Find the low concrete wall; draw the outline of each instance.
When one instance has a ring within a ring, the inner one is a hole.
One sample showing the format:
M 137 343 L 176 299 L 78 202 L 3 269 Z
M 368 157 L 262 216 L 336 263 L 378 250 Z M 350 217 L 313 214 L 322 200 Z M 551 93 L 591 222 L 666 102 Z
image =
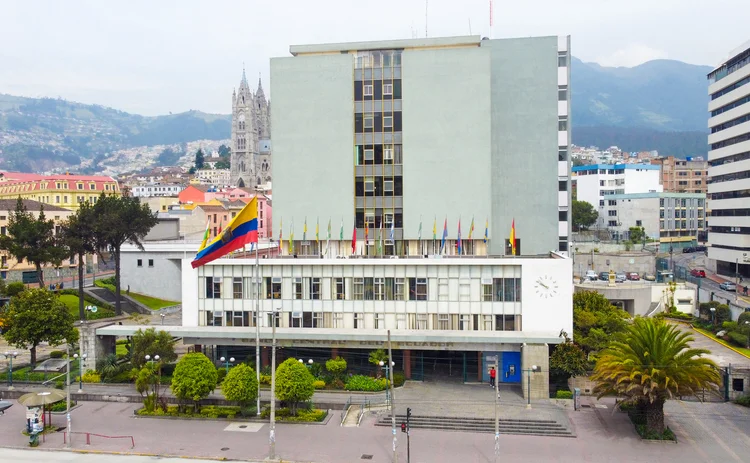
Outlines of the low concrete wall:
M 635 272 L 641 275 L 648 274 L 654 274 L 656 263 L 656 255 L 647 252 L 635 251 L 615 253 L 601 251 L 593 254 L 593 268 L 592 265 L 592 253 L 578 253 L 574 255 L 573 260 L 574 265 L 573 270 L 575 275 L 585 275 L 587 270 L 592 269 L 598 273 L 613 270 L 617 272 Z
M 572 391 L 576 388 L 579 388 L 581 395 L 592 395 L 595 387 L 596 383 L 587 376 L 579 376 L 577 377 L 572 377 L 568 379 L 568 385 L 570 390 Z

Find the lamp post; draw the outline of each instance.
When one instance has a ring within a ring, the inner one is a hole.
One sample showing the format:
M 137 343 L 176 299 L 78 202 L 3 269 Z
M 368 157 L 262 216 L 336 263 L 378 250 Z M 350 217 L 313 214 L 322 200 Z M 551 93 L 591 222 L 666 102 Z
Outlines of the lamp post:
M 164 325 L 164 320 L 166 315 L 162 313 L 161 315 L 160 313 L 161 319 L 161 325 Z
M 307 363 L 306 363 L 307 368 L 310 369 L 314 362 L 312 359 L 308 359 Z M 298 362 L 302 364 L 305 364 L 304 360 L 302 359 L 298 359 Z
M 13 390 L 13 379 L 12 375 L 13 363 L 13 359 L 17 357 L 18 356 L 18 352 L 4 352 L 4 357 L 9 360 L 8 383 L 8 390 Z
M 715 329 L 715 315 L 716 309 L 715 307 L 711 307 L 710 310 L 712 318 L 712 324 Z
M 531 368 L 524 370 L 527 374 L 527 408 L 531 408 L 530 398 L 531 390 L 531 373 L 534 372 L 538 372 L 540 368 L 536 365 L 532 365 Z
M 739 265 L 739 258 L 736 258 L 735 271 L 735 281 L 736 279 L 735 288 L 735 302 L 739 301 L 740 283 Z
M 745 320 L 744 324 L 748 332 L 747 337 L 747 348 L 750 349 L 750 321 Z
M 386 378 L 389 381 L 393 380 L 392 379 L 390 373 L 393 367 L 395 367 L 395 362 L 391 362 L 391 363 L 390 367 L 386 362 L 380 360 L 379 365 L 385 372 Z M 387 386 L 386 389 L 386 400 L 387 404 L 390 404 L 390 390 Z
M 224 356 L 220 357 L 220 362 L 226 367 L 226 371 L 228 374 L 230 366 L 233 366 L 234 361 L 235 363 L 235 358 L 231 357 L 227 360 Z
M 280 308 L 276 308 L 272 313 L 271 321 L 272 327 L 272 340 L 271 391 L 270 415 L 269 436 L 269 460 L 275 460 L 275 389 L 276 351 L 276 325 Z
M 83 392 L 82 387 L 82 385 L 83 367 L 88 354 L 84 353 L 79 357 L 79 354 L 74 354 L 74 358 L 79 360 L 79 388 L 78 393 L 79 393 Z

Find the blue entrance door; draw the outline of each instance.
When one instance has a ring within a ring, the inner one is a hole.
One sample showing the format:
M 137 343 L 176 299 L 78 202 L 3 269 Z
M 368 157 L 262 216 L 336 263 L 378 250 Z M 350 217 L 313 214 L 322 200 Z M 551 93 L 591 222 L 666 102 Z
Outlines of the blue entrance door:
M 502 352 L 501 368 L 499 376 L 501 382 L 510 383 L 521 383 L 521 356 L 520 352 Z

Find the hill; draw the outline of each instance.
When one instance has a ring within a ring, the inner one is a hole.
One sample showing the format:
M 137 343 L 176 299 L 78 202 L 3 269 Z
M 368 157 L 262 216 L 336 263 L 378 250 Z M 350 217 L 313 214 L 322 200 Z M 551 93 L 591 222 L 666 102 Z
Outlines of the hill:
M 0 169 L 27 171 L 43 171 L 81 165 L 90 165 L 88 170 L 97 171 L 97 165 L 86 160 L 101 160 L 113 151 L 140 146 L 169 145 L 186 143 L 198 140 L 221 140 L 229 138 L 231 131 L 231 116 L 209 114 L 196 111 L 153 117 L 140 116 L 97 105 L 89 105 L 48 98 L 37 99 L 0 94 Z
M 653 60 L 632 68 L 618 67 L 605 67 L 573 58 L 571 64 L 571 76 L 572 106 L 571 110 L 573 142 L 578 145 L 617 146 L 628 151 L 657 150 L 662 154 L 683 157 L 687 155 L 705 155 L 707 150 L 706 131 L 708 95 L 706 75 L 711 71 L 712 67 L 694 65 L 672 60 Z

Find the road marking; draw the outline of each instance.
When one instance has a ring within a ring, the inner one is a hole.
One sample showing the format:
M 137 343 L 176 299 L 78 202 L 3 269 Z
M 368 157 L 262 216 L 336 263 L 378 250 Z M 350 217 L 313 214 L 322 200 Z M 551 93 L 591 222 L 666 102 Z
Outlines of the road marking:
M 680 437 L 684 437 L 701 456 L 703 457 L 704 461 L 712 461 L 709 457 L 690 435 L 681 425 L 674 420 L 670 419 L 672 425 L 671 427 L 678 431 Z
M 695 414 L 687 407 L 685 406 L 684 402 L 680 401 L 678 402 L 685 412 L 687 412 L 693 420 L 711 436 L 715 442 L 716 442 L 730 455 L 738 462 L 742 463 L 744 460 L 739 457 L 721 438 L 708 427 L 705 426 L 702 422 L 702 420 L 697 419 Z

